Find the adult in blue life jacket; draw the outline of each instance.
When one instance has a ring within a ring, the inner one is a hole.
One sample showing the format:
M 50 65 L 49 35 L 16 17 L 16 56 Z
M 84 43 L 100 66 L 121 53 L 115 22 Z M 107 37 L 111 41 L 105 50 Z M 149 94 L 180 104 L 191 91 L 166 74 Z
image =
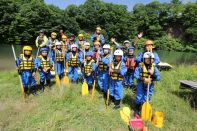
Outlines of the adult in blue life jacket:
M 85 55 L 84 67 L 83 71 L 84 69 L 84 78 L 86 81 L 88 85 L 89 92 L 93 91 L 92 90 L 93 83 L 95 78 L 94 72 L 96 69 L 96 64 L 94 60 L 92 59 L 93 55 L 93 53 L 91 52 L 87 52 Z
M 98 85 L 101 92 L 104 92 L 104 95 L 105 97 L 109 86 L 109 68 L 108 66 L 111 60 L 110 51 L 110 46 L 109 44 L 105 44 L 103 47 L 103 55 L 100 55 L 99 60 L 97 63 L 98 67 Z
M 125 76 L 125 80 L 124 82 L 125 86 L 132 88 L 134 83 L 134 73 L 136 66 L 136 59 L 134 53 L 135 48 L 132 46 L 131 45 L 128 49 L 127 54 L 124 58 L 124 60 L 127 70 L 127 72 Z
M 103 35 L 101 33 L 101 29 L 102 31 L 101 27 L 98 26 L 96 29 L 95 33 L 91 36 L 91 40 L 92 42 L 99 41 L 101 44 L 102 47 L 105 43 L 105 39 Z
M 78 49 L 77 45 L 73 44 L 71 46 L 71 52 L 68 53 L 66 59 L 67 62 L 68 60 L 68 76 L 71 82 L 78 83 L 78 68 L 79 66 L 82 62 L 82 55 L 78 53 Z
M 21 77 L 24 90 L 25 96 L 26 97 L 31 93 L 36 96 L 37 95 L 36 90 L 36 82 L 34 77 L 35 75 L 37 66 L 36 65 L 36 60 L 33 58 L 32 53 L 32 47 L 28 46 L 24 46 L 23 49 L 23 53 L 18 57 L 17 57 L 16 61 L 16 65 L 18 69 L 18 72 Z
M 156 65 L 160 63 L 160 59 L 158 55 L 154 50 L 153 52 L 153 46 L 154 44 L 152 40 L 147 40 L 146 42 L 145 40 L 144 47 L 144 51 L 139 53 L 136 59 L 137 64 L 140 64 L 138 63 L 143 62 L 143 54 L 146 52 L 152 52 L 154 55 L 154 62 Z
M 140 63 L 138 67 L 137 67 L 135 71 L 134 76 L 136 78 L 137 82 L 136 98 L 135 101 L 138 111 L 140 111 L 141 106 L 146 100 L 148 85 L 149 84 L 150 84 L 149 88 L 149 92 L 148 97 L 149 95 L 149 100 L 150 102 L 154 89 L 154 81 L 159 81 L 160 79 L 160 75 L 159 71 L 155 65 L 154 62 L 155 57 L 153 53 L 149 52 L 145 52 L 143 56 L 143 62 Z
M 62 45 L 61 42 L 56 42 L 55 44 L 55 48 L 53 50 L 52 55 L 52 59 L 54 62 L 54 68 L 56 75 L 57 73 L 60 79 L 63 77 L 64 73 L 64 69 L 65 69 L 64 65 L 65 65 L 64 63 L 67 52 L 62 49 Z
M 52 59 L 49 57 L 48 56 L 48 50 L 49 52 L 48 48 L 41 48 L 40 50 L 40 54 L 37 59 L 37 65 L 40 75 L 40 88 L 43 93 L 45 88 L 44 85 L 46 80 L 46 85 L 50 90 L 50 83 L 51 75 L 50 71 L 53 65 Z
M 110 76 L 110 89 L 109 87 L 110 93 L 110 102 L 108 103 L 111 103 L 111 101 L 114 101 L 115 107 L 114 105 L 114 109 L 116 109 L 120 108 L 120 103 L 123 98 L 123 83 L 124 75 L 125 75 L 127 70 L 125 64 L 122 59 L 123 55 L 123 51 L 121 50 L 115 50 L 114 55 L 114 59 L 110 64 L 109 68 Z

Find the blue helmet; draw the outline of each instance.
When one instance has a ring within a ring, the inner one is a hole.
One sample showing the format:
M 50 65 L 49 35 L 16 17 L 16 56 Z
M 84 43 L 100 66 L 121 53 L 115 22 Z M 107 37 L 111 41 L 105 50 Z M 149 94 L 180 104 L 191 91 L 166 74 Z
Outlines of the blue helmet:
M 130 50 L 135 50 L 135 47 L 131 46 L 128 48 L 128 52 Z
M 41 54 L 43 51 L 47 51 L 48 53 L 48 48 L 41 48 L 40 51 Z
M 93 54 L 92 52 L 87 52 L 86 51 L 85 56 L 91 56 L 92 58 Z
M 122 49 L 123 47 L 119 45 L 118 46 L 117 44 L 116 49 Z

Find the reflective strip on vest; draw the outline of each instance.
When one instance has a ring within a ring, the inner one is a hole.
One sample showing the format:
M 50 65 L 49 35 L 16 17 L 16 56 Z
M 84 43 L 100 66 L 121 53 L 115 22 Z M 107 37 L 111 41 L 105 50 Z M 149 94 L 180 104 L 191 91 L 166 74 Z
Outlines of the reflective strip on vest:
M 49 58 L 45 59 L 41 56 L 39 57 L 41 61 L 41 67 L 44 68 L 50 68 L 50 59 Z
M 141 69 L 142 67 L 142 72 L 140 73 L 140 77 L 143 78 L 148 78 L 149 74 L 148 75 L 148 71 L 146 67 L 142 61 L 140 64 Z M 155 65 L 153 63 L 151 67 L 151 72 L 155 73 L 154 72 L 154 69 Z M 149 77 L 152 78 L 152 76 Z
M 56 60 L 57 62 L 61 62 L 65 60 L 64 59 L 63 52 L 59 50 L 56 50 Z
M 84 70 L 85 74 L 92 73 L 92 64 L 94 61 L 95 60 L 91 60 L 88 64 L 87 62 L 84 64 L 85 68 L 84 66 L 85 69 Z
M 32 55 L 28 60 L 25 56 L 24 58 L 24 54 L 21 54 L 20 57 L 20 69 L 23 70 L 33 70 L 34 68 L 34 64 Z
M 116 73 L 121 71 L 120 70 L 120 69 L 122 62 L 119 62 L 117 66 L 114 67 L 114 63 L 112 63 L 112 68 L 115 72 L 111 73 L 110 76 L 112 80 L 123 80 L 123 76 L 119 73 Z
M 78 66 L 79 62 L 78 64 L 78 53 L 76 53 L 75 57 L 71 52 L 70 54 L 70 60 L 68 62 L 68 66 Z

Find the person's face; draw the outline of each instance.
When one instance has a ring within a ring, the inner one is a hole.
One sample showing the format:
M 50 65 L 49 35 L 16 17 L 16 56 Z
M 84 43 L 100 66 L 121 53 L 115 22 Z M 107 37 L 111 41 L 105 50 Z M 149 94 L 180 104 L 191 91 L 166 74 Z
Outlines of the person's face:
M 76 52 L 77 50 L 77 48 L 75 47 L 71 49 L 73 50 L 72 51 Z
M 42 37 L 44 36 L 44 33 L 39 33 L 39 36 Z
M 115 56 L 115 60 L 119 62 L 119 60 L 120 62 L 122 57 L 120 56 Z
M 146 58 L 145 61 L 146 64 L 150 64 L 154 62 L 154 59 Z
M 85 49 L 89 49 L 90 47 L 91 46 L 87 45 L 86 44 Z
M 65 42 L 65 41 L 68 39 L 64 38 L 61 40 Z
M 153 47 L 152 45 L 146 45 L 145 47 L 146 51 L 151 51 Z
M 133 55 L 134 53 L 134 51 L 130 49 L 128 53 L 130 54 L 128 55 Z
M 97 29 L 96 32 L 98 34 L 102 33 L 100 32 L 102 31 Z
M 51 38 L 54 39 L 56 38 L 56 35 L 51 35 Z
M 25 55 L 31 55 L 32 51 L 26 50 L 24 52 Z
M 125 47 L 128 48 L 129 47 L 129 43 L 125 43 Z
M 69 40 L 74 40 L 76 38 L 73 36 L 69 38 L 71 39 Z
M 93 46 L 96 47 L 94 48 L 98 50 L 100 46 L 98 45 Z
M 104 49 L 104 54 L 108 54 L 109 53 L 109 49 Z
M 57 45 L 56 47 L 57 49 L 61 49 L 61 45 Z
M 82 38 L 84 37 L 80 36 L 77 38 L 81 41 L 84 39 Z
M 48 53 L 46 52 L 48 51 L 42 51 L 42 56 L 46 57 Z
M 91 60 L 91 56 L 86 56 L 86 58 L 88 61 Z

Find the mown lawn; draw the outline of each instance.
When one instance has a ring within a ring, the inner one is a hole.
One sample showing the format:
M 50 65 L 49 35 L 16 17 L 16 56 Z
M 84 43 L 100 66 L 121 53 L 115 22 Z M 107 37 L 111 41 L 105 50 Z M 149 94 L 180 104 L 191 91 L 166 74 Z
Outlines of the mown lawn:
M 0 130 L 72 130 L 98 130 L 109 131 L 107 130 L 128 131 L 127 125 L 120 119 L 119 110 L 113 110 L 111 105 L 107 110 L 105 107 L 104 101 L 100 94 L 96 91 L 96 95 L 93 100 L 91 96 L 87 97 L 81 97 L 81 84 L 77 85 L 73 84 L 68 87 L 58 88 L 54 85 L 50 91 L 46 89 L 44 93 L 39 92 L 39 96 L 37 97 L 30 96 L 28 100 L 24 101 L 23 100 L 20 93 L 20 86 L 19 79 L 15 71 L 6 72 L 1 70 L 0 75 Z M 185 79 L 192 80 L 197 79 L 197 66 L 180 66 L 171 71 L 161 72 L 161 81 L 156 83 L 155 90 L 151 104 L 154 111 L 160 111 L 164 112 L 164 127 L 160 129 L 153 127 L 151 123 L 147 122 L 146 125 L 150 131 L 154 130 L 173 131 L 197 131 L 197 114 L 195 109 L 191 105 L 191 98 L 192 92 L 189 90 L 185 90 L 179 89 L 179 84 L 178 80 Z M 133 103 L 135 95 L 131 89 L 125 89 L 125 96 L 122 102 L 122 106 L 129 106 L 134 107 Z

